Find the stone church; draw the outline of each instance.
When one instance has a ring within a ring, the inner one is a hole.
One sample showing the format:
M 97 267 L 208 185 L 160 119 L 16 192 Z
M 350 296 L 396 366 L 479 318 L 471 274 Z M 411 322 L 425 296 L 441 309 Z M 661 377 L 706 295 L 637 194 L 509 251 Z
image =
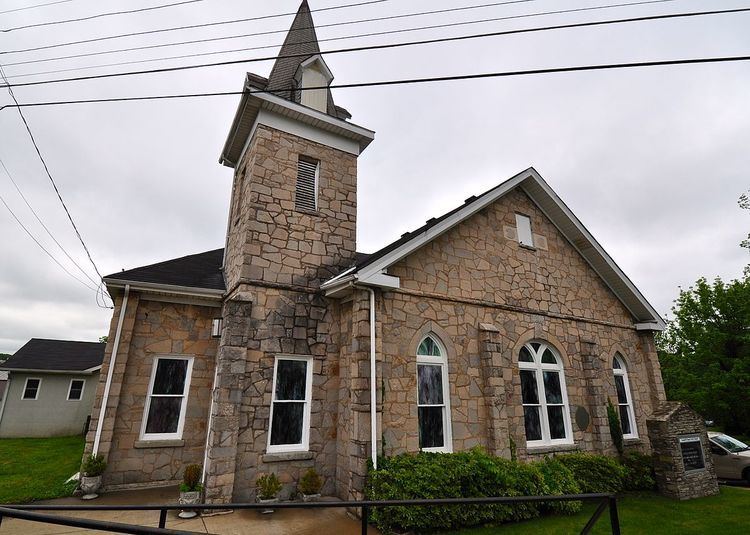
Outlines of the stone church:
M 360 499 L 369 460 L 409 451 L 453 452 L 480 446 L 497 455 L 524 459 L 571 450 L 614 452 L 605 411 L 609 400 L 618 407 L 627 447 L 649 451 L 645 420 L 665 397 L 653 336 L 664 324 L 655 310 L 542 177 L 531 167 L 371 254 L 357 253 L 357 160 L 375 138 L 373 132 L 352 122 L 350 112 L 336 105 L 329 87 L 334 77 L 320 52 L 308 4 L 303 1 L 268 78 L 249 74 L 219 162 L 235 170 L 225 247 L 141 267 L 104 277 L 115 306 L 85 450 L 106 456 L 105 489 L 134 488 L 177 483 L 186 464 L 202 465 L 207 502 L 226 503 L 253 500 L 257 475 L 275 472 L 285 485 L 283 497 L 292 492 L 302 472 L 313 466 L 324 478 L 324 494 Z

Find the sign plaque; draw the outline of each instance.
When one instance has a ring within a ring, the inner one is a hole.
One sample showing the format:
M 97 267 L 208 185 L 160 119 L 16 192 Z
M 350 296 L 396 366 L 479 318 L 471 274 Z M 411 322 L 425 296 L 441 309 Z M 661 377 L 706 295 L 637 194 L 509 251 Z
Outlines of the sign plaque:
M 678 438 L 682 458 L 685 471 L 692 471 L 705 469 L 704 455 L 700 437 L 698 436 L 686 436 Z

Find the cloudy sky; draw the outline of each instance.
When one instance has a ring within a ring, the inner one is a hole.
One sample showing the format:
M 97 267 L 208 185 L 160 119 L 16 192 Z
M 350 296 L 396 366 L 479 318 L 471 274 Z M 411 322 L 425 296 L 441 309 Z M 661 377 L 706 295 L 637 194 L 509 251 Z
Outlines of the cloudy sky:
M 533 164 L 661 313 L 667 316 L 680 285 L 688 286 L 700 276 L 734 278 L 750 260 L 739 244 L 750 228 L 750 215 L 737 207 L 737 198 L 750 187 L 750 62 L 450 82 L 438 84 L 336 90 L 335 100 L 352 112 L 354 122 L 377 131 L 376 140 L 360 158 L 358 250 L 369 252 Z M 232 171 L 216 162 L 239 98 L 231 97 L 26 108 L 27 118 L 63 196 L 103 274 L 223 246 Z M 339 83 L 605 63 L 750 54 L 750 14 L 743 13 L 583 29 L 567 30 L 386 50 L 330 55 L 326 59 Z M 271 55 L 274 48 L 44 74 L 55 70 L 281 44 L 283 33 L 17 65 L 13 63 L 195 39 L 283 30 L 291 23 L 291 16 L 16 53 L 6 51 L 131 32 L 296 11 L 298 1 L 205 0 L 167 9 L 0 33 L 0 60 L 11 83 Z M 107 332 L 111 311 L 97 307 L 95 293 L 69 277 L 26 235 L 4 206 L 0 207 L 0 352 L 14 352 L 31 337 L 95 340 Z M 319 39 L 629 2 L 633 0 L 534 0 L 448 13 L 342 25 L 346 21 L 489 3 L 469 0 L 391 0 L 368 5 L 314 13 Z M 16 88 L 20 102 L 241 90 L 245 71 L 268 75 L 270 62 L 260 62 L 180 72 Z M 0 158 L 54 236 L 78 263 L 94 276 L 14 109 L 0 110 Z M 746 6 L 739 0 L 676 0 L 645 5 L 526 17 L 461 26 L 322 43 L 322 49 L 654 14 Z M 0 29 L 170 2 L 165 0 L 71 0 L 48 7 L 0 13 Z M 0 168 L 0 195 L 40 242 L 72 272 L 81 276 L 41 227 Z M 41 0 L 5 0 L 0 12 L 45 2 Z M 311 0 L 312 10 L 358 1 Z M 0 89 L 0 105 L 11 102 L 5 89 Z

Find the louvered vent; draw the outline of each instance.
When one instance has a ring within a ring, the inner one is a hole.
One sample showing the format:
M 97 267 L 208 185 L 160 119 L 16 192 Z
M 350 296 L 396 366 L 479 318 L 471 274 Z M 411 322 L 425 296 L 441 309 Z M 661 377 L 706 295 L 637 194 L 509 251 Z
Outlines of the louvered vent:
M 317 178 L 319 162 L 313 160 L 300 158 L 298 161 L 298 171 L 296 187 L 295 206 L 297 210 L 313 211 L 317 211 Z

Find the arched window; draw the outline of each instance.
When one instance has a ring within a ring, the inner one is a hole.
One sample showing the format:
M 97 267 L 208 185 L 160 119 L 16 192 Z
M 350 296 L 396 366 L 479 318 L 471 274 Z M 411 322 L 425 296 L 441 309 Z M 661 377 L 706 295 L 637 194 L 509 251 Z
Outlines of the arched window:
M 417 392 L 420 448 L 424 451 L 441 452 L 452 452 L 452 447 L 449 394 L 446 351 L 435 335 L 430 334 L 420 342 L 417 352 Z
M 627 370 L 624 360 L 620 354 L 616 352 L 612 364 L 621 425 L 623 436 L 625 438 L 638 438 L 637 430 L 634 413 L 632 398 L 629 383 Z
M 553 347 L 541 341 L 526 343 L 520 350 L 519 361 L 524 419 L 527 446 L 535 446 L 555 444 L 573 443 L 564 373 L 561 359 Z

